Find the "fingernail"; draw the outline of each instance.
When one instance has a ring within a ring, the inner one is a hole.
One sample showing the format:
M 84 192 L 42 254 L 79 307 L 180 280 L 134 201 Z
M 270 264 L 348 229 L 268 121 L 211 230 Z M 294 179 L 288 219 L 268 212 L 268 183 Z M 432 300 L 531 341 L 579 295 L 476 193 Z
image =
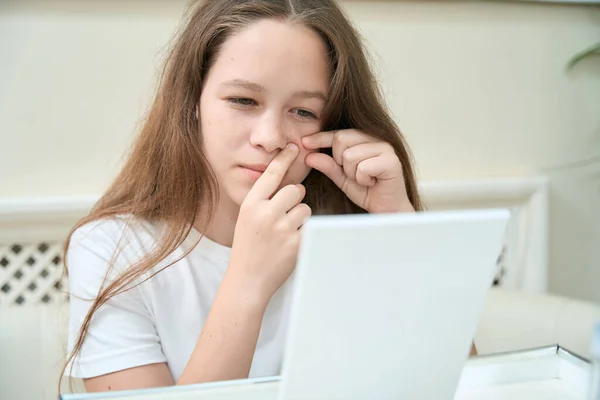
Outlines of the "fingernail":
M 287 148 L 288 148 L 292 150 L 296 150 L 298 149 L 297 145 L 293 143 L 289 143 L 287 146 Z

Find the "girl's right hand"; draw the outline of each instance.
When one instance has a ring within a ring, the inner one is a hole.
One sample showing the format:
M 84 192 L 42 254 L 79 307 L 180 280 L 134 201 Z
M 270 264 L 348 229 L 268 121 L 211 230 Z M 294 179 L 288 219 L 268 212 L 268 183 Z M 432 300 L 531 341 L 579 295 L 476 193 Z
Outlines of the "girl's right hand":
M 250 290 L 249 294 L 267 302 L 288 278 L 294 269 L 300 242 L 302 225 L 311 214 L 311 210 L 309 206 L 301 202 L 307 192 L 301 184 L 290 184 L 276 191 L 288 169 L 297 156 L 299 151 L 296 145 L 289 143 L 272 161 L 251 189 L 242 203 L 235 229 L 228 274 L 234 274 L 244 288 Z

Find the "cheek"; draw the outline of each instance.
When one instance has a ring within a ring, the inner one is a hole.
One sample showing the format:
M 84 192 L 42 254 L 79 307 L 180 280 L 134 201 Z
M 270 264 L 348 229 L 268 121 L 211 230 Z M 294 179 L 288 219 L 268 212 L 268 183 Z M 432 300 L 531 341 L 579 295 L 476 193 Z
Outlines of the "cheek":
M 201 132 L 206 150 L 219 155 L 226 154 L 237 147 L 242 135 L 242 124 L 232 115 L 225 110 L 213 107 L 212 109 L 208 108 L 203 110 L 201 124 Z
M 307 149 L 303 146 L 302 141 L 303 138 L 314 134 L 320 132 L 320 129 L 316 129 L 319 127 L 309 127 L 302 130 L 303 131 L 298 131 L 294 132 L 294 134 L 290 136 L 288 140 L 293 143 L 297 145 L 300 151 L 298 158 L 303 160 L 307 155 L 312 153 L 319 152 L 321 149 L 317 149 L 311 150 Z

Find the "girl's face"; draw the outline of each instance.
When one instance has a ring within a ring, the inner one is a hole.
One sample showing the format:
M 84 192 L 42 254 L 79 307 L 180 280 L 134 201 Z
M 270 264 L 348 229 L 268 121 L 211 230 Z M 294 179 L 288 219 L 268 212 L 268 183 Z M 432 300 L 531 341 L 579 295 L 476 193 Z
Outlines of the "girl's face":
M 224 43 L 206 78 L 200 100 L 199 107 L 204 150 L 219 182 L 221 201 L 230 201 L 239 206 L 254 183 L 276 155 L 291 141 L 300 148 L 300 153 L 286 174 L 281 186 L 303 181 L 310 170 L 303 162 L 308 152 L 302 145 L 301 138 L 319 131 L 322 127 L 322 119 L 329 88 L 330 69 L 325 45 L 317 33 L 302 25 L 276 20 L 262 20 L 231 37 Z

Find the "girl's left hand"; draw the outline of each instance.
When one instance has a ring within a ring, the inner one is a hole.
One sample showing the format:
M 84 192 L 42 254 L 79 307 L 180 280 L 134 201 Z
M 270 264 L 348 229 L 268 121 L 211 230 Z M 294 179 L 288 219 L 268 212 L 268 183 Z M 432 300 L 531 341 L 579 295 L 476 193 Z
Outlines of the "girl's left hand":
M 331 179 L 347 196 L 353 202 L 370 213 L 389 213 L 415 211 L 407 195 L 403 174 L 402 166 L 392 146 L 387 143 L 373 138 L 359 131 L 351 129 L 337 131 L 321 132 L 307 136 L 302 139 L 303 146 L 309 150 L 316 150 L 322 148 L 331 148 L 333 157 L 322 153 L 316 152 L 308 154 L 305 159 L 305 165 L 318 170 Z

